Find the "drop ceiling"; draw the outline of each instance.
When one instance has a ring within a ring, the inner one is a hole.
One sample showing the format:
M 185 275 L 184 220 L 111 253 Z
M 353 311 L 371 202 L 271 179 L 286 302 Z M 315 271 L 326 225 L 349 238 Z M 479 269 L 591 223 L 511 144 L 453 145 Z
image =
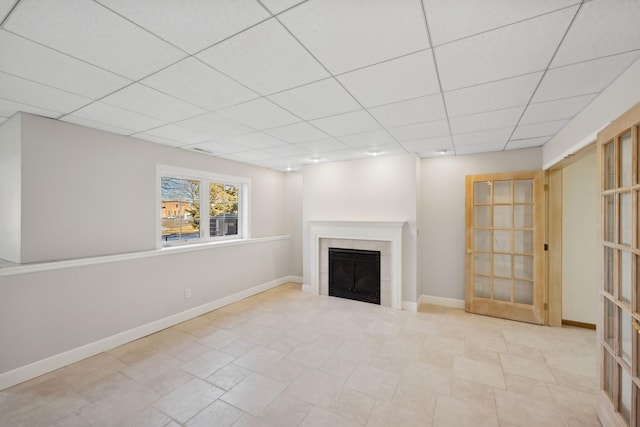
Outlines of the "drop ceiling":
M 337 161 L 412 152 L 422 157 L 458 155 L 541 146 L 549 140 L 640 56 L 640 2 L 636 0 L 514 0 L 510 1 L 444 0 L 165 0 L 0 0 L 0 123 L 19 110 L 161 144 L 279 170 L 298 169 L 313 161 Z

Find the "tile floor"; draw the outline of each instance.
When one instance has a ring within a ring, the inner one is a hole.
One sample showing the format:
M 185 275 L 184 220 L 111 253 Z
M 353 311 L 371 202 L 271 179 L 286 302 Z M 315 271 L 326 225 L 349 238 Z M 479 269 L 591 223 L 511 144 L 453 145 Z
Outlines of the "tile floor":
M 596 348 L 594 331 L 575 328 L 548 328 L 468 314 L 463 311 L 423 305 L 419 314 L 324 296 L 316 296 L 301 292 L 298 284 L 287 284 L 0 392 L 0 426 L 231 426 L 500 426 L 600 426 L 595 414 Z

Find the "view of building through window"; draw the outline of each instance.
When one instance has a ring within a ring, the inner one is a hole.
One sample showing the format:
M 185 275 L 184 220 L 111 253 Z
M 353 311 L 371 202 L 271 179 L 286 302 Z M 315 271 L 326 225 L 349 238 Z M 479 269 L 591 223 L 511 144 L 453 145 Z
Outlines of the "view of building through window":
M 238 204 L 239 186 L 234 184 L 219 183 L 171 177 L 161 177 L 161 197 L 162 241 L 166 242 L 199 239 L 204 236 L 215 237 L 238 235 Z M 201 187 L 208 184 L 209 188 L 208 200 L 203 202 L 209 205 L 208 224 L 201 222 L 200 203 L 201 199 L 200 192 Z

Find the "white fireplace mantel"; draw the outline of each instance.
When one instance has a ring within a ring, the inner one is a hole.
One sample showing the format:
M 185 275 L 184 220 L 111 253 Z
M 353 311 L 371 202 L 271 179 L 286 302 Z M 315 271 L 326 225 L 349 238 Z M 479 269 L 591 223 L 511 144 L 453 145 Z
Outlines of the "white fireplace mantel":
M 391 243 L 391 307 L 395 309 L 402 309 L 402 232 L 405 222 L 385 221 L 380 222 L 362 221 L 307 221 L 306 225 L 309 232 L 307 246 L 310 262 L 310 293 L 320 294 L 320 239 L 341 239 L 387 241 Z

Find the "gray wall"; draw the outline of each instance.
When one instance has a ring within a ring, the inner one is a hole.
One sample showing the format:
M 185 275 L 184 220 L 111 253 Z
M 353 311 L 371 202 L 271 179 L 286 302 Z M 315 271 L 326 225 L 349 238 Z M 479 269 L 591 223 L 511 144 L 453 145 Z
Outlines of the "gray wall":
M 284 202 L 285 178 L 284 173 L 217 158 L 27 114 L 22 114 L 22 262 L 37 262 L 132 252 L 155 249 L 156 241 L 156 217 L 159 213 L 156 204 L 156 165 L 161 164 L 251 178 L 250 200 L 252 237 L 259 237 L 286 234 L 286 206 Z
M 303 273 L 302 256 L 302 232 L 303 228 L 302 221 L 302 211 L 303 205 L 302 201 L 303 189 L 303 174 L 300 172 L 291 172 L 287 174 L 285 183 L 286 205 L 286 217 L 287 233 L 290 237 L 291 247 L 290 272 L 291 275 L 302 277 Z
M 533 170 L 541 170 L 541 148 L 462 156 L 423 159 L 421 168 L 420 203 L 420 217 L 418 221 L 420 231 L 419 294 L 457 299 L 464 299 L 465 259 L 465 175 Z
M 0 259 L 19 263 L 20 256 L 21 207 L 20 203 L 21 181 L 20 169 L 21 159 L 20 139 L 21 129 L 21 117 L 17 114 L 0 126 Z

